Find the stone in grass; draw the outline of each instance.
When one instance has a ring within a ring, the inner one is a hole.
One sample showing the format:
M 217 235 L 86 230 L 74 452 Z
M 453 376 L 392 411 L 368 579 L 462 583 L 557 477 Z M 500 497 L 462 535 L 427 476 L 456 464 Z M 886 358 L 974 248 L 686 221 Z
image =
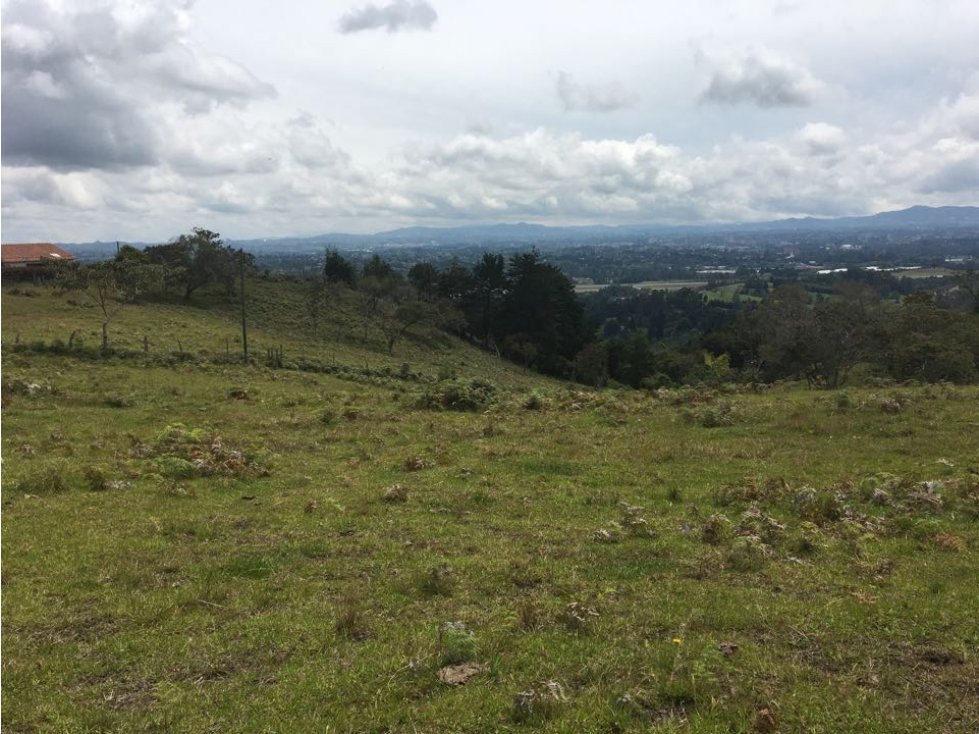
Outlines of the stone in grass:
M 438 671 L 437 676 L 440 681 L 445 684 L 454 686 L 466 684 L 471 678 L 485 670 L 484 666 L 480 664 L 471 662 L 467 662 L 462 664 L 445 666 Z
M 403 503 L 407 501 L 408 497 L 408 489 L 404 486 L 400 484 L 393 484 L 384 489 L 382 496 L 382 498 L 385 502 L 392 503 Z

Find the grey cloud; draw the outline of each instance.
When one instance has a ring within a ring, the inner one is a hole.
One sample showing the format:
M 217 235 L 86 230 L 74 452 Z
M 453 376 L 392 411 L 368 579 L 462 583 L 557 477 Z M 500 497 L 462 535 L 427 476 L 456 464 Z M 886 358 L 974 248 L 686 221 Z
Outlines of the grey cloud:
M 339 21 L 339 31 L 346 34 L 369 30 L 384 29 L 389 33 L 407 29 L 430 30 L 438 18 L 437 11 L 425 0 L 396 0 L 384 6 L 367 5 L 344 14 Z
M 979 160 L 973 158 L 950 163 L 937 172 L 927 178 L 918 190 L 924 193 L 951 193 L 973 191 L 979 191 Z
M 83 10 L 58 10 L 53 3 L 17 0 L 4 9 L 2 56 L 2 154 L 6 165 L 22 166 L 43 165 L 58 170 L 106 169 L 117 170 L 159 163 L 167 143 L 160 123 L 162 103 L 177 102 L 187 111 L 204 112 L 223 102 L 239 105 L 275 92 L 235 62 L 203 52 L 185 35 L 180 8 L 169 2 L 148 2 L 118 14 L 113 0 L 104 0 Z
M 702 102 L 732 105 L 749 104 L 764 108 L 810 106 L 821 85 L 807 70 L 789 61 L 770 54 L 749 53 L 739 59 L 729 60 L 713 72 L 708 86 L 699 97 Z
M 241 105 L 255 99 L 276 97 L 276 91 L 273 85 L 261 81 L 245 68 L 225 58 L 203 54 L 198 49 L 183 44 L 177 45 L 165 52 L 143 60 L 143 67 L 151 80 L 180 99 L 186 109 L 191 112 L 203 112 L 221 103 Z
M 629 93 L 617 83 L 612 83 L 605 86 L 587 85 L 576 82 L 570 73 L 563 71 L 559 71 L 556 76 L 556 94 L 564 110 L 571 111 L 611 112 L 632 106 L 636 101 L 635 96 Z
M 288 141 L 290 153 L 293 160 L 300 165 L 310 169 L 319 169 L 348 164 L 350 160 L 349 155 L 342 150 L 336 148 L 321 128 L 316 118 L 308 113 L 303 112 L 288 122 Z

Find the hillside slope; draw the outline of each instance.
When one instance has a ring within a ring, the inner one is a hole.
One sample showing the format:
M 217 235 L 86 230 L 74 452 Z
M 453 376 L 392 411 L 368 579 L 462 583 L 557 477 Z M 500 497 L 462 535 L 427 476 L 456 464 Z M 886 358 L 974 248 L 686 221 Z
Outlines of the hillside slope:
M 124 311 L 112 328 L 118 344 L 140 348 L 143 333 L 153 342 L 150 357 L 91 359 L 15 347 L 11 339 L 65 338 L 76 328 L 93 343 L 89 313 L 51 295 L 3 297 L 3 728 L 12 731 L 658 731 L 974 732 L 979 721 L 978 598 L 973 590 L 979 540 L 979 446 L 975 440 L 977 388 L 942 386 L 830 393 L 785 389 L 759 391 L 591 391 L 543 380 L 458 343 L 413 343 L 392 358 L 352 341 L 304 345 L 284 302 L 271 294 L 263 312 L 255 289 L 255 350 L 267 343 L 348 364 L 371 359 L 371 372 L 330 374 L 221 361 L 222 341 L 234 335 L 231 306 L 144 305 Z M 467 411 L 437 410 L 445 395 L 469 383 L 447 377 L 451 366 L 459 378 L 489 380 L 498 389 L 468 392 Z M 152 351 L 178 338 L 193 360 L 155 360 Z M 409 357 L 419 378 L 403 379 L 395 365 Z

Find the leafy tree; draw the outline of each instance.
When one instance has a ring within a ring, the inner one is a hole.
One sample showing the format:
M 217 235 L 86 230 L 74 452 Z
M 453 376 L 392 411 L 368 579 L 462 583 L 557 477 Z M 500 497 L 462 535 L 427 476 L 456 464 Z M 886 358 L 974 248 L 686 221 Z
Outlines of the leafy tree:
M 198 289 L 213 283 L 221 284 L 229 296 L 234 293 L 236 278 L 242 263 L 249 269 L 254 268 L 254 258 L 223 243 L 218 233 L 196 227 L 191 234 L 181 235 L 172 242 L 146 248 L 144 254 L 150 263 L 164 266 L 166 286 L 175 286 L 182 289 L 184 299 L 189 300 Z
M 800 285 L 780 285 L 775 288 L 759 310 L 756 324 L 760 331 L 760 344 L 759 352 L 765 377 L 769 380 L 800 375 L 804 375 L 811 380 L 811 366 L 816 359 L 816 323 L 809 305 L 809 293 Z
M 585 345 L 581 351 L 575 356 L 573 368 L 573 378 L 577 381 L 588 385 L 599 386 L 605 385 L 609 377 L 608 368 L 608 350 L 606 345 L 599 342 L 592 342 Z
M 390 305 L 391 313 L 381 320 L 380 325 L 381 330 L 385 337 L 389 353 L 393 353 L 396 342 L 405 336 L 413 326 L 426 323 L 437 325 L 439 318 L 438 308 L 433 303 L 417 300 L 410 300 Z
M 845 283 L 841 288 L 840 298 L 818 303 L 813 309 L 812 317 L 815 328 L 814 341 L 809 351 L 811 362 L 807 369 L 807 377 L 829 388 L 835 388 L 844 384 L 851 369 L 859 362 L 870 358 L 878 346 L 882 316 L 879 298 L 874 288 L 856 283 Z
M 918 380 L 931 382 L 945 380 L 962 383 L 973 382 L 979 379 L 979 320 L 974 315 L 940 309 L 930 294 L 921 292 L 907 297 L 890 321 L 887 333 L 887 346 L 882 356 L 891 375 L 900 380 Z

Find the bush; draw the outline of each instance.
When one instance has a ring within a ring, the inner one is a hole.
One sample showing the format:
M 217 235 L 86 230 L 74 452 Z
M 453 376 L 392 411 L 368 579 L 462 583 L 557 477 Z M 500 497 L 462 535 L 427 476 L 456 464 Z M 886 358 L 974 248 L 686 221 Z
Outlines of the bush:
M 417 406 L 424 409 L 440 409 L 460 411 L 478 411 L 483 410 L 496 401 L 497 389 L 492 383 L 478 379 L 464 380 L 460 379 L 445 383 L 440 383 L 429 389 L 419 396 L 416 402 Z

